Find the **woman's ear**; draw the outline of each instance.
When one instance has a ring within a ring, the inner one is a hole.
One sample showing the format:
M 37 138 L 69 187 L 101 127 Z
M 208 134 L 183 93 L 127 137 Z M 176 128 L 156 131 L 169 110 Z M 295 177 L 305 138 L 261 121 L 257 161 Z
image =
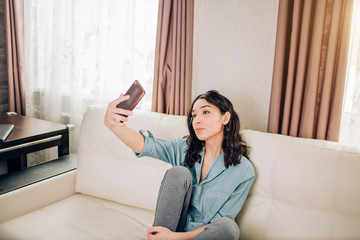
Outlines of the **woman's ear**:
M 229 123 L 231 116 L 230 112 L 226 112 L 223 116 L 223 125 L 227 125 Z

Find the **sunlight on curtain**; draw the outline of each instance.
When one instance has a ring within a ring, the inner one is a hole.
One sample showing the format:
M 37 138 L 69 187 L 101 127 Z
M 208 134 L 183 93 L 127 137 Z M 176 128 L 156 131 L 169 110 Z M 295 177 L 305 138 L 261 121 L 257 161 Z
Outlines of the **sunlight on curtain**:
M 340 133 L 339 142 L 343 144 L 360 147 L 360 0 L 355 0 L 354 5 L 351 34 L 347 74 L 346 85 L 345 89 L 343 109 Z
M 119 96 L 121 92 L 125 92 L 134 80 L 138 79 L 147 90 L 147 94 L 139 104 L 139 108 L 150 110 L 151 106 L 156 31 L 158 4 L 158 0 L 25 0 L 25 61 L 26 71 L 25 75 L 27 90 L 27 115 L 56 122 L 75 125 L 74 139 L 70 139 L 73 145 L 72 150 L 76 151 L 77 136 L 82 117 L 88 105 L 93 104 L 105 104 Z

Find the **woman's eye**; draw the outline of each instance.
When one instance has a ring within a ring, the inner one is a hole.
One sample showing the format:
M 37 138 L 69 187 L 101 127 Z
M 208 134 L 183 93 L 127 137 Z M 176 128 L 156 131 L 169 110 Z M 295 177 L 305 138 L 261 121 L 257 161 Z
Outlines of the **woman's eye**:
M 203 113 L 204 114 L 208 114 L 210 112 L 205 110 Z
M 192 118 L 195 118 L 196 116 L 197 115 L 192 115 Z

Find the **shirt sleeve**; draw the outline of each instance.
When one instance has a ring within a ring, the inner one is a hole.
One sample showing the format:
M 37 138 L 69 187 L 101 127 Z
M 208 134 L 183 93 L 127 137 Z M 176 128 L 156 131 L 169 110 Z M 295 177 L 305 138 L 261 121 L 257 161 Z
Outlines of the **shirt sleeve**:
M 223 205 L 220 209 L 213 217 L 210 221 L 211 222 L 221 218 L 226 217 L 231 219 L 235 219 L 236 215 L 237 216 L 241 209 L 245 201 L 248 194 L 255 179 L 255 175 L 253 177 L 244 182 L 240 184 L 230 196 L 229 198 Z
M 141 129 L 139 132 L 143 135 L 145 140 L 144 145 L 144 150 L 140 153 L 135 153 L 137 157 L 141 157 L 146 156 L 158 159 L 163 161 L 169 163 L 174 166 L 183 165 L 185 157 L 186 151 L 187 146 L 186 139 L 182 138 L 178 138 L 174 140 L 170 140 L 158 138 L 155 138 L 151 132 L 147 130 Z

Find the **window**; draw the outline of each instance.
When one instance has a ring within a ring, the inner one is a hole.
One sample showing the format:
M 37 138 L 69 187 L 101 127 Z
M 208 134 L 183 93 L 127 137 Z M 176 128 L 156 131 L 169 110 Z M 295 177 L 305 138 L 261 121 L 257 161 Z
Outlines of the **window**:
M 125 92 L 135 79 L 139 80 L 148 92 L 137 107 L 151 110 L 152 89 L 158 4 L 158 0 L 26 0 L 24 4 L 25 24 L 25 68 L 27 112 L 30 116 L 65 124 L 69 123 L 75 125 L 73 136 L 70 140 L 72 151 L 77 151 L 76 143 L 82 117 L 87 107 L 91 104 L 105 104 L 119 96 L 120 92 Z
M 354 6 L 349 50 L 348 65 L 344 98 L 343 111 L 342 116 L 340 134 L 339 142 L 343 144 L 355 146 L 360 146 L 360 0 L 354 0 Z

